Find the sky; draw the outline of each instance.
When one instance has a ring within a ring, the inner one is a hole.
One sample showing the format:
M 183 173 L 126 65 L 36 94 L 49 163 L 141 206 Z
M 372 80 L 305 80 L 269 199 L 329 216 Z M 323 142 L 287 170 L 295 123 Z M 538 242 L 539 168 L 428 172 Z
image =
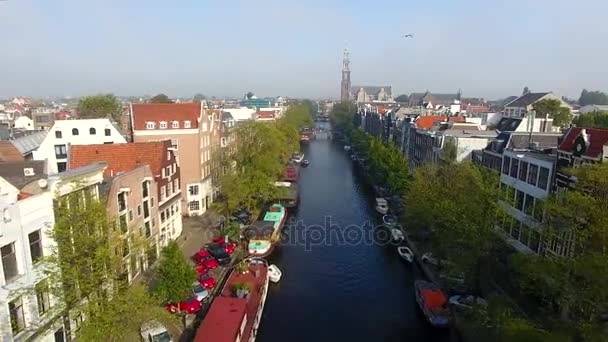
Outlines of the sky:
M 348 47 L 351 55 L 352 85 L 391 85 L 395 94 L 416 92 L 455 93 L 461 88 L 464 96 L 494 99 L 520 94 L 526 85 L 533 91 L 553 91 L 557 94 L 577 98 L 583 88 L 608 91 L 608 1 L 602 0 L 353 0 L 0 0 L 0 96 L 78 96 L 110 92 L 121 96 L 164 93 L 176 97 L 188 97 L 196 94 L 240 97 L 250 90 L 259 96 L 279 96 L 322 98 L 339 97 L 343 48 Z M 411 32 L 413 39 L 400 38 Z

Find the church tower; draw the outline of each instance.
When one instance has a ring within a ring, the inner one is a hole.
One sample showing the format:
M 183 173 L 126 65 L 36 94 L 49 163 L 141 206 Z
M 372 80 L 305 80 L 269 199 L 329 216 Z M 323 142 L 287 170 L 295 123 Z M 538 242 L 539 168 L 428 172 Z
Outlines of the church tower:
M 348 48 L 344 50 L 343 65 L 342 73 L 341 90 L 341 101 L 350 101 L 350 91 L 351 85 L 349 64 L 350 64 Z

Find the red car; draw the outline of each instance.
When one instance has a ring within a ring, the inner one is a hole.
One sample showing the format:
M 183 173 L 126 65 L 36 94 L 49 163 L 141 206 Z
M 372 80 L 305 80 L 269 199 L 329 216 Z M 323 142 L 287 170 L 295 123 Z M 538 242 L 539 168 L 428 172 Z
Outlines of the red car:
M 231 242 L 226 243 L 226 241 L 224 237 L 219 237 L 212 240 L 213 243 L 219 243 L 224 249 L 226 253 L 231 254 L 234 252 L 235 248 L 236 247 L 234 243 L 229 243 Z
M 216 283 L 214 278 L 208 273 L 207 269 L 202 266 L 197 266 L 196 270 L 198 274 L 197 279 L 200 284 L 206 289 L 212 289 L 215 285 Z
M 201 302 L 199 302 L 196 296 L 192 296 L 187 299 L 178 303 L 168 303 L 165 307 L 168 312 L 172 313 L 176 313 L 182 311 L 184 311 L 190 314 L 194 314 L 198 312 L 201 308 Z
M 216 268 L 219 265 L 217 260 L 206 250 L 201 250 L 194 254 L 193 259 L 198 265 L 203 266 L 208 269 L 212 269 Z

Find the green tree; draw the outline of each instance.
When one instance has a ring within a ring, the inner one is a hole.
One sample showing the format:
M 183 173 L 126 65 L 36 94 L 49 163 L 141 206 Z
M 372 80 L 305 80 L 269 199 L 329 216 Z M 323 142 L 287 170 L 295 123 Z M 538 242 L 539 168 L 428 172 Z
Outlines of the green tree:
M 122 106 L 119 100 L 113 94 L 100 94 L 98 95 L 84 97 L 80 99 L 77 106 L 77 110 L 79 117 L 84 119 L 103 118 L 111 118 L 116 122 L 120 122 L 121 118 Z
M 148 102 L 153 103 L 173 103 L 173 101 L 166 95 L 161 93 L 149 99 Z
M 205 100 L 206 100 L 206 96 L 200 93 L 198 93 L 194 95 L 192 100 L 193 102 L 197 102 L 199 103 Z
M 403 103 L 407 103 L 409 100 L 409 96 L 405 94 L 403 94 L 398 96 L 394 99 L 396 102 Z
M 595 111 L 587 113 L 581 114 L 576 118 L 573 121 L 574 124 L 579 127 L 608 128 L 608 111 Z
M 556 126 L 563 127 L 567 125 L 571 122 L 571 116 L 570 109 L 566 107 L 562 107 L 560 100 L 554 99 L 546 99 L 537 102 L 533 104 L 533 108 L 536 113 L 537 118 L 545 117 L 547 115 L 551 118 L 553 118 L 553 124 Z
M 334 104 L 333 108 L 329 115 L 331 125 L 335 129 L 342 132 L 347 135 L 350 135 L 350 132 L 355 128 L 353 124 L 353 120 L 354 116 L 357 111 L 356 105 L 351 102 L 343 102 Z
M 590 91 L 583 89 L 579 98 L 579 105 L 583 106 L 592 104 L 599 105 L 608 105 L 608 96 L 606 93 L 599 91 Z
M 157 282 L 154 288 L 155 295 L 164 302 L 179 302 L 185 299 L 192 291 L 192 285 L 196 278 L 196 272 L 188 263 L 181 251 L 177 242 L 171 241 L 161 252 L 161 256 L 157 272 Z

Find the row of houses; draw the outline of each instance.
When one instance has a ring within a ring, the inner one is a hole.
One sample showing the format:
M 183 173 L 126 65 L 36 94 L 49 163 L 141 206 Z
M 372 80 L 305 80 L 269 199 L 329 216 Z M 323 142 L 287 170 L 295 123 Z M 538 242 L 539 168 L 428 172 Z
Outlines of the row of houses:
M 446 158 L 453 158 L 457 162 L 469 160 L 500 175 L 499 185 L 506 197 L 500 203 L 507 215 L 498 219 L 497 228 L 514 249 L 520 252 L 569 256 L 573 254 L 573 237 L 566 233 L 556 239 L 544 239 L 542 225 L 544 217 L 543 204 L 552 193 L 570 187 L 574 181 L 564 170 L 570 167 L 579 167 L 608 160 L 608 129 L 573 127 L 563 130 L 553 126 L 553 121 L 550 117 L 538 118 L 529 115 L 533 104 L 544 99 L 561 99 L 550 92 L 540 93 L 527 93 L 507 103 L 501 113 L 489 113 L 475 117 L 440 115 L 398 115 L 398 110 L 381 113 L 372 106 L 360 107 L 361 127 L 368 133 L 386 142 L 391 141 L 401 150 L 408 160 L 411 173 L 421 165 L 437 163 Z

